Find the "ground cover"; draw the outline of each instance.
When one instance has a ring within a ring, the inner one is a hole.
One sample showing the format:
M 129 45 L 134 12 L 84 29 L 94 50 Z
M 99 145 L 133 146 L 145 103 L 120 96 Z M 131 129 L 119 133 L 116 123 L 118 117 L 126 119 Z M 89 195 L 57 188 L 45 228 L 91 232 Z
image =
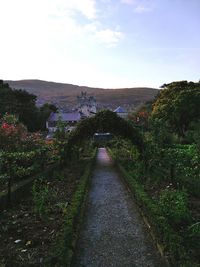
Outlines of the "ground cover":
M 0 266 L 35 266 L 42 265 L 49 252 L 50 247 L 52 247 L 57 237 L 63 229 L 67 209 L 80 178 L 85 165 L 83 162 L 64 169 L 55 171 L 47 177 L 41 177 L 41 179 L 37 179 L 33 187 L 32 192 L 29 197 L 23 200 L 20 205 L 17 206 L 10 210 L 4 210 L 1 215 L 0 220 L 0 231 L 1 245 L 0 249 L 1 259 Z M 36 199 L 34 201 L 34 195 Z
M 138 152 L 128 141 L 121 140 L 112 145 L 112 153 L 122 172 L 139 205 L 151 223 L 154 229 L 158 239 L 162 246 L 163 251 L 173 266 L 198 266 L 199 258 L 198 254 L 200 227 L 199 221 L 200 217 L 198 188 L 199 184 L 199 157 L 195 145 L 190 146 L 180 145 L 170 148 L 156 147 L 156 144 L 149 149 L 146 145 L 146 150 L 141 156 Z M 173 161 L 174 154 L 176 156 Z

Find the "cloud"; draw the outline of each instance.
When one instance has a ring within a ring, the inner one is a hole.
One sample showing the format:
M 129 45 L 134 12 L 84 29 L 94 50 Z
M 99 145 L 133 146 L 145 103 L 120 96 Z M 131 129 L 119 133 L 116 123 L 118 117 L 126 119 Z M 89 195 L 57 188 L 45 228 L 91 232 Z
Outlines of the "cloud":
M 0 43 L 0 56 L 1 60 L 0 69 L 0 76 L 9 79 L 20 79 L 32 77 L 32 78 L 51 79 L 61 80 L 70 79 L 74 82 L 83 71 L 89 82 L 90 74 L 94 68 L 92 64 L 85 71 L 85 65 L 87 61 L 94 62 L 94 57 L 98 58 L 97 55 L 101 49 L 99 46 L 109 48 L 117 45 L 123 37 L 123 33 L 119 29 L 114 26 L 110 26 L 101 19 L 99 7 L 96 0 L 17 0 L 0 0 L 0 8 L 1 12 L 0 21 L 0 29 L 2 40 Z M 99 79 L 97 74 L 99 70 L 98 68 L 92 77 L 95 84 L 95 79 L 102 80 L 103 74 Z M 87 84 L 87 80 L 84 80 L 84 74 L 80 80 L 80 83 Z M 91 57 L 91 50 L 95 56 Z
M 115 27 L 114 29 L 107 27 L 103 25 L 99 21 L 95 21 L 95 22 L 87 24 L 83 29 L 88 36 L 89 37 L 94 41 L 98 43 L 106 45 L 108 47 L 113 47 L 115 46 L 123 39 L 124 35 L 120 30 L 119 27 Z
M 152 8 L 143 6 L 137 6 L 136 8 L 135 6 L 134 12 L 137 13 L 144 13 L 152 11 Z
M 88 19 L 95 19 L 97 15 L 96 1 L 94 0 L 66 0 L 61 0 L 57 1 L 57 8 L 60 10 L 70 11 L 69 10 L 77 12 L 77 11 L 79 12 Z M 56 4 L 56 1 L 55 2 Z
M 152 1 L 140 0 L 121 0 L 121 3 L 127 5 L 131 5 L 133 7 L 133 11 L 136 13 L 142 13 L 140 14 L 144 13 L 149 12 L 153 10 L 153 6 L 151 2 Z
M 74 35 L 78 35 L 86 38 L 86 39 L 90 38 L 99 43 L 104 44 L 108 47 L 116 46 L 118 42 L 122 39 L 123 35 L 121 31 L 107 27 L 98 20 L 98 16 L 99 10 L 97 9 L 95 0 L 69 0 L 67 1 L 59 0 L 60 2 L 59 6 L 65 9 L 66 13 L 63 19 L 66 23 L 68 29 L 68 33 L 71 28 L 71 33 Z M 83 24 L 77 21 L 74 17 L 74 13 L 69 13 L 69 11 L 77 12 L 75 11 L 81 12 L 84 16 L 93 22 Z
M 0 30 L 5 38 L 5 42 L 0 45 L 6 49 L 6 47 L 16 51 L 17 46 L 18 49 L 23 51 L 23 47 L 28 45 L 35 48 L 39 45 L 42 46 L 46 44 L 50 45 L 54 42 L 64 42 L 65 44 L 81 42 L 86 43 L 89 39 L 95 43 L 105 44 L 107 47 L 114 46 L 121 40 L 122 34 L 120 31 L 108 26 L 103 22 L 98 21 L 98 15 L 100 11 L 98 9 L 95 0 L 48 0 L 29 0 L 31 1 L 23 0 L 9 0 L 5 1 L 0 0 L 0 7 L 1 11 L 0 22 Z M 16 45 L 13 48 L 13 41 L 17 41 Z M 87 19 L 83 20 L 80 15 L 80 14 Z
M 121 3 L 125 4 L 132 5 L 136 4 L 138 2 L 135 0 L 121 0 Z
M 101 30 L 96 32 L 95 36 L 98 41 L 107 45 L 111 47 L 116 46 L 119 41 L 123 38 L 123 34 L 122 32 L 109 29 L 104 29 L 106 30 Z

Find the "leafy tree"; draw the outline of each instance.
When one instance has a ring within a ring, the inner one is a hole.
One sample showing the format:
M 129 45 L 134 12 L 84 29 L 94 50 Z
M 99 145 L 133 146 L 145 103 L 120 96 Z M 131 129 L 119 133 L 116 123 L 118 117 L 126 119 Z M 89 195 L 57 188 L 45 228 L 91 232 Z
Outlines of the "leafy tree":
M 152 118 L 160 121 L 165 124 L 173 130 L 176 133 L 180 136 L 184 137 L 186 132 L 189 128 L 192 122 L 198 121 L 200 118 L 200 82 L 195 83 L 193 82 L 181 81 L 179 82 L 173 82 L 169 84 L 165 84 L 162 86 L 163 90 L 161 90 L 153 105 Z
M 46 126 L 45 124 L 48 117 L 52 111 L 56 112 L 56 108 L 54 105 L 46 103 L 40 108 L 37 107 L 36 104 L 37 97 L 35 95 L 31 94 L 24 90 L 18 89 L 20 90 L 15 90 L 10 88 L 8 83 L 4 83 L 1 79 L 0 82 L 0 114 L 3 115 L 7 113 L 9 114 L 13 114 L 18 117 L 19 121 L 26 125 L 27 129 L 32 132 L 40 130 L 45 130 Z
M 13 107 L 14 109 L 13 101 L 14 103 L 14 98 L 12 89 L 9 87 L 8 83 L 4 83 L 3 80 L 0 80 L 0 114 L 5 114 L 6 112 L 8 113 L 12 113 L 14 112 Z
M 129 114 L 129 120 L 135 124 L 135 125 L 140 126 L 141 126 L 143 130 L 146 129 L 148 129 L 149 125 L 149 118 L 152 111 L 152 102 L 147 102 L 139 108 L 136 112 L 132 113 Z

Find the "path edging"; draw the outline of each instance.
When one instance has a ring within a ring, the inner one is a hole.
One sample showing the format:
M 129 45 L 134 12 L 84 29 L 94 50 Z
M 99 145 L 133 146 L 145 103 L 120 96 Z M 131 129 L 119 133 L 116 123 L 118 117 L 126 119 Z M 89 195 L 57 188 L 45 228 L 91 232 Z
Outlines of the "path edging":
M 132 198 L 133 198 L 137 205 L 136 205 L 138 210 L 147 229 L 160 255 L 165 262 L 167 266 L 170 266 L 170 264 L 164 252 L 163 246 L 159 243 L 159 240 L 156 235 L 151 224 L 148 219 L 143 210 L 139 205 L 140 204 L 136 198 L 135 197 L 135 193 L 133 189 L 131 187 L 127 180 L 128 177 L 126 176 L 129 176 L 122 165 L 118 162 L 116 158 L 113 154 L 111 149 L 109 148 L 107 148 L 108 151 L 110 155 L 114 161 L 115 165 L 122 175 L 122 181 L 126 187 L 127 189 L 131 194 L 130 194 Z
M 93 169 L 94 161 L 96 157 L 96 148 L 91 160 L 86 166 L 84 172 L 82 176 L 75 192 L 72 198 L 71 203 L 68 208 L 67 213 L 65 217 L 65 223 L 63 231 L 64 232 L 58 239 L 55 246 L 51 250 L 48 258 L 45 263 L 45 267 L 70 267 L 74 256 L 75 249 L 77 242 L 85 208 L 85 205 L 88 193 L 88 190 Z

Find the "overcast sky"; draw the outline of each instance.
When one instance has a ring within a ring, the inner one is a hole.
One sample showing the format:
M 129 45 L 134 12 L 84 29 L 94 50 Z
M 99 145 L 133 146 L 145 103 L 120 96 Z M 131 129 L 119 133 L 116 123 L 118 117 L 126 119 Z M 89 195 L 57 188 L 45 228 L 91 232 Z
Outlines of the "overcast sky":
M 160 87 L 162 84 L 178 80 L 185 80 L 198 81 L 200 77 L 200 0 L 0 0 L 0 78 L 16 80 L 23 79 L 38 79 L 107 88 L 132 87 L 139 86 Z

